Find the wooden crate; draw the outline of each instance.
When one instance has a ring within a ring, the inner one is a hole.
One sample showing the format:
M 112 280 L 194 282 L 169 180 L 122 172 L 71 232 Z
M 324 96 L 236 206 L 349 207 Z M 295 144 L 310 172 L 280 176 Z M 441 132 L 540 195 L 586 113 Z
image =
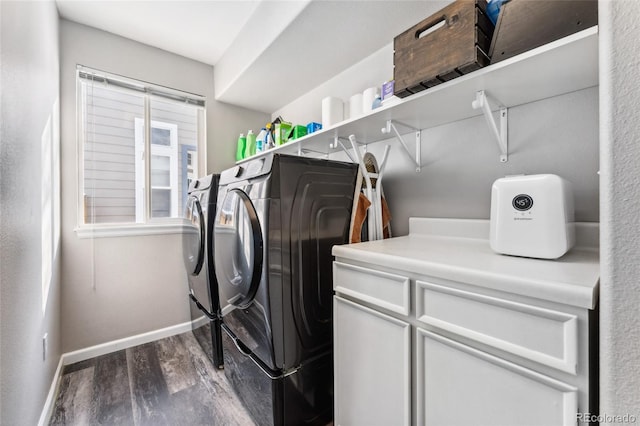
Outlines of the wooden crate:
M 394 38 L 394 64 L 395 96 L 404 97 L 478 69 L 489 64 L 488 52 L 490 47 L 494 28 L 486 13 L 486 0 L 458 0 L 437 13 L 422 21 Z
M 598 24 L 598 0 L 512 0 L 501 5 L 500 14 L 496 26 L 495 34 L 490 49 L 491 63 L 495 63 Z

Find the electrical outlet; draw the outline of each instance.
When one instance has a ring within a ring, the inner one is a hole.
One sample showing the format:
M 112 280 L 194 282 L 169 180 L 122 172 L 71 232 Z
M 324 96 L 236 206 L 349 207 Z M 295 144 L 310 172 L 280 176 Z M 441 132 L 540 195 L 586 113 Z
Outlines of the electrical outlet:
M 47 357 L 48 351 L 48 333 L 45 333 L 43 336 L 42 341 L 43 357 L 43 361 L 45 361 Z

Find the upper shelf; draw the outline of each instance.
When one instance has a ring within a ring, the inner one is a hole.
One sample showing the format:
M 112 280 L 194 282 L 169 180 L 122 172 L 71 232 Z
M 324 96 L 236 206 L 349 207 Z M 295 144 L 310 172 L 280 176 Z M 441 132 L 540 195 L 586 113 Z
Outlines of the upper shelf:
M 399 103 L 383 106 L 363 116 L 343 121 L 333 126 L 287 143 L 266 152 L 295 153 L 310 151 L 326 154 L 339 150 L 333 144 L 336 137 L 345 138 L 354 133 L 359 143 L 372 143 L 387 139 L 391 136 L 382 132 L 381 128 L 385 126 L 387 120 L 394 120 L 421 130 L 481 115 L 482 111 L 471 108 L 477 92 L 482 89 L 508 108 L 599 85 L 598 66 L 598 26 L 585 30 L 439 85 L 406 98 Z M 263 152 L 249 158 L 257 158 L 267 153 Z

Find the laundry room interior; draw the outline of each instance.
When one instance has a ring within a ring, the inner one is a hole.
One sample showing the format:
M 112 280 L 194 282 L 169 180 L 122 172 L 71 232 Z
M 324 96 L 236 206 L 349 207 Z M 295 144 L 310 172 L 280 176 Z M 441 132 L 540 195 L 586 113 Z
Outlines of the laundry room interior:
M 0 425 L 186 425 L 546 425 L 635 423 L 640 417 L 640 264 L 637 260 L 640 247 L 640 121 L 639 114 L 640 3 L 630 0 L 331 0 L 161 1 L 5 0 L 0 1 L 1 111 Z

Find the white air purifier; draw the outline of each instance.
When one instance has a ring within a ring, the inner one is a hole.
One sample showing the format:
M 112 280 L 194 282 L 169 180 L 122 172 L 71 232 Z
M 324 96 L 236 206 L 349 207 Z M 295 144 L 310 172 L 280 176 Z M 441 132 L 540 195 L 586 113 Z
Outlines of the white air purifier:
M 496 252 L 509 255 L 547 259 L 555 259 L 562 256 L 573 247 L 575 240 L 574 207 L 571 184 L 557 175 L 548 174 L 528 175 L 510 176 L 496 180 L 492 187 L 490 225 L 490 246 Z

